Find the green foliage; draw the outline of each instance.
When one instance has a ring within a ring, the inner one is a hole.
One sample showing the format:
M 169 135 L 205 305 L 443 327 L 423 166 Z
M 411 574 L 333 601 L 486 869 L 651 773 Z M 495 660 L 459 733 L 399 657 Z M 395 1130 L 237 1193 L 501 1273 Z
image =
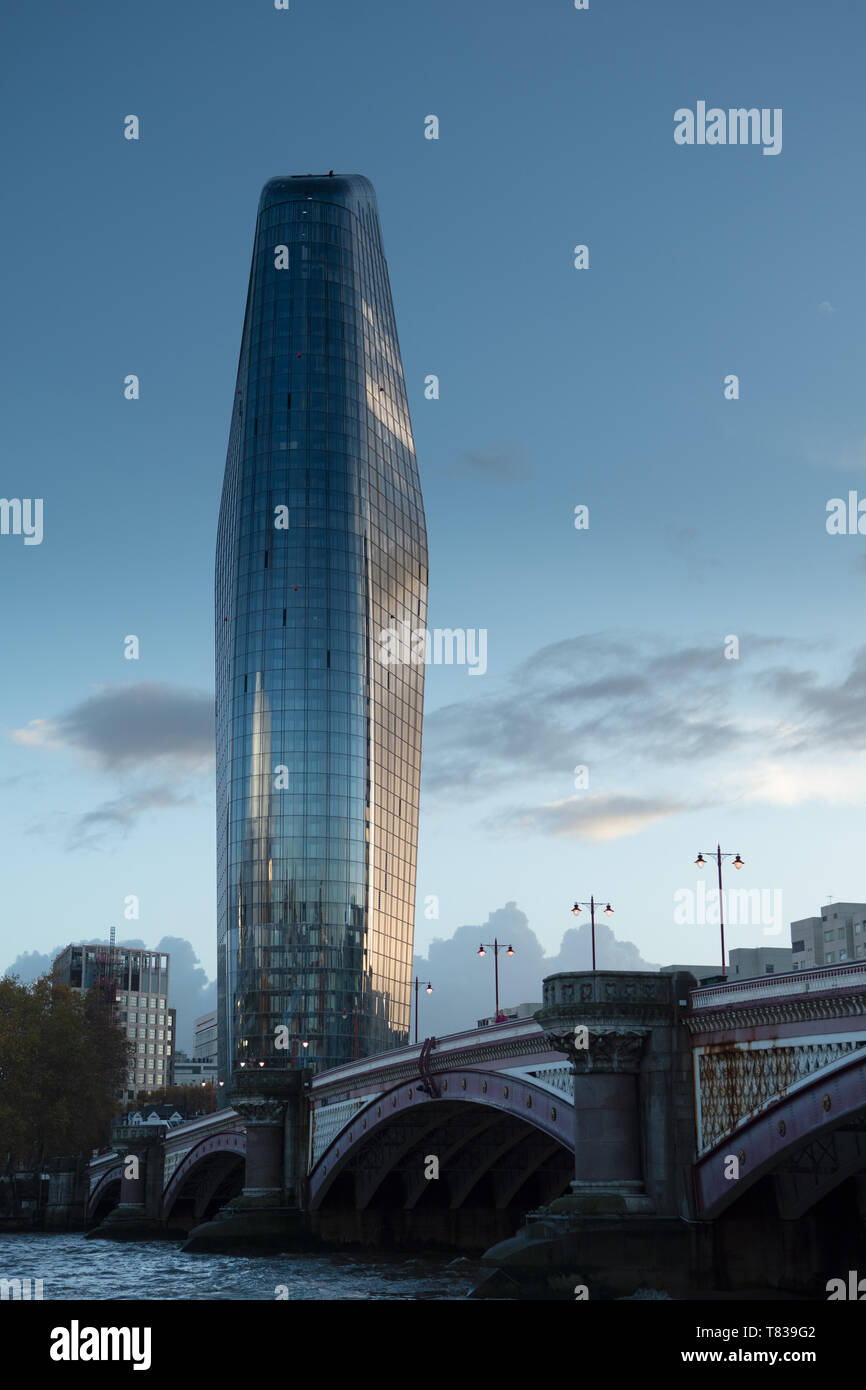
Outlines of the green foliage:
M 82 996 L 47 975 L 28 985 L 6 978 L 0 980 L 0 1163 L 21 1168 L 40 1166 L 45 1157 L 89 1151 L 108 1143 L 111 1123 L 118 1109 L 115 1093 L 125 1085 L 131 1048 L 122 1030 L 112 1022 L 111 1003 L 94 990 Z

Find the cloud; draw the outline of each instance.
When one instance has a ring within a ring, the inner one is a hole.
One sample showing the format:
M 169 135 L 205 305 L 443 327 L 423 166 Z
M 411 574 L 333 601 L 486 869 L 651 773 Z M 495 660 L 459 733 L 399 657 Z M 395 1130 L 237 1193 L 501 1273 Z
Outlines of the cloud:
M 423 982 L 430 981 L 434 989 L 430 997 L 420 990 L 419 1038 L 474 1028 L 480 1018 L 494 1015 L 494 989 L 492 950 L 483 959 L 477 956 L 479 944 L 497 940 L 514 948 L 514 957 L 499 954 L 500 1005 L 511 1006 L 526 1002 L 541 1003 L 543 977 L 563 971 L 578 971 L 591 969 L 591 928 L 588 920 L 565 931 L 557 955 L 546 955 L 524 912 L 513 901 L 492 912 L 483 926 L 460 926 L 449 939 L 437 938 L 430 943 L 427 956 L 415 955 L 412 972 Z M 606 919 L 596 923 L 597 964 L 600 969 L 633 970 L 655 970 L 659 967 L 644 961 L 634 943 L 617 940 Z
M 763 786 L 767 804 L 783 804 L 793 793 L 793 765 L 804 764 L 797 796 L 820 784 L 820 798 L 832 801 L 830 779 L 809 771 L 818 755 L 866 750 L 866 646 L 834 662 L 825 644 L 747 633 L 739 635 L 740 660 L 724 660 L 724 631 L 715 644 L 676 643 L 650 634 L 589 634 L 542 647 L 500 682 L 426 716 L 424 789 L 430 805 L 497 798 L 500 805 L 485 827 L 598 840 L 633 834 L 657 820 L 687 810 L 759 797 Z M 788 763 L 788 789 L 768 770 L 758 779 L 754 769 L 773 766 Z M 573 797 L 573 770 L 582 765 L 589 770 L 582 797 Z M 622 766 L 628 766 L 628 784 L 615 785 Z M 821 647 L 821 673 L 810 665 Z M 840 804 L 849 804 L 849 790 L 840 790 Z
M 177 793 L 174 788 L 165 784 L 145 789 L 105 803 L 101 806 L 79 817 L 71 834 L 69 849 L 76 849 L 94 845 L 102 840 L 105 833 L 115 829 L 125 836 L 146 810 L 180 807 L 195 804 L 195 798 L 189 794 L 183 795 Z
M 819 312 L 827 315 L 831 315 L 837 311 L 830 301 L 825 300 L 820 302 L 817 307 Z
M 846 756 L 843 760 L 795 763 L 788 761 L 765 760 L 737 772 L 730 780 L 729 789 L 732 800 L 735 796 L 747 802 L 789 807 L 815 802 L 841 806 L 866 805 L 866 757 L 855 758 Z
M 722 633 L 716 646 L 671 648 L 649 637 L 618 639 L 592 634 L 543 647 L 514 671 L 502 688 L 434 711 L 425 718 L 425 786 L 432 792 L 457 790 L 473 796 L 500 789 L 529 775 L 554 774 L 560 781 L 577 762 L 597 767 L 604 755 L 626 756 L 641 763 L 687 763 L 725 753 L 750 742 L 752 735 L 732 719 L 732 663 L 724 660 Z
M 480 451 L 464 451 L 460 457 L 459 471 L 494 482 L 526 482 L 534 476 L 534 470 L 523 445 L 519 443 L 508 442 Z
M 578 796 L 556 802 L 513 809 L 488 819 L 484 825 L 493 832 L 522 833 L 532 832 L 603 841 L 635 834 L 650 824 L 675 814 L 685 808 L 685 803 L 654 801 L 631 796 L 601 794 Z
M 214 755 L 214 716 L 212 695 L 159 683 L 140 683 L 123 686 L 104 687 L 72 709 L 52 719 L 33 719 L 26 728 L 13 731 L 11 738 L 22 746 L 64 749 L 78 753 L 105 771 L 122 771 L 153 763 L 169 764 L 192 771 L 203 770 L 212 764 Z
M 866 749 L 866 646 L 855 651 L 850 658 L 850 668 L 846 675 L 822 681 L 814 669 L 797 669 L 789 666 L 770 669 L 759 677 L 759 681 L 775 698 L 792 706 L 799 717 L 798 723 L 781 741 L 786 751 L 797 752 L 819 748 L 834 749 L 842 747 L 851 752 Z
M 831 467 L 838 471 L 862 471 L 866 466 L 866 440 L 862 440 L 846 445 L 840 449 L 836 458 L 832 460 Z M 826 464 L 826 454 L 820 455 L 820 461 Z
M 707 548 L 707 534 L 694 527 L 676 527 L 667 523 L 663 528 L 664 548 L 676 559 L 681 560 L 690 579 L 701 579 L 706 573 L 715 571 L 719 564 L 718 556 L 710 553 Z
M 67 846 L 70 850 L 95 849 L 112 831 L 126 836 L 146 811 L 194 805 L 195 799 L 182 783 L 211 769 L 214 761 L 214 716 L 212 696 L 204 692 L 185 689 L 162 683 L 140 683 L 123 686 L 105 687 L 63 714 L 50 718 L 38 718 L 11 733 L 11 738 L 22 747 L 51 749 L 73 753 L 100 772 L 123 776 L 123 793 L 100 804 L 78 817 L 69 835 Z M 170 780 L 152 781 L 154 771 L 168 774 Z M 49 822 L 33 829 L 49 834 Z M 143 785 L 134 786 L 135 780 L 147 779 Z

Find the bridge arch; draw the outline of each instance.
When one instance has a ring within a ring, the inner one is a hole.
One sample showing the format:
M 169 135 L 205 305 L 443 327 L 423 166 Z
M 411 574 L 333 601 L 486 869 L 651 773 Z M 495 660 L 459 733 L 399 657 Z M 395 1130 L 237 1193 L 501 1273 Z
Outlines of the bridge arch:
M 715 1219 L 735 1203 L 765 1175 L 777 1174 L 786 1217 L 799 1216 L 849 1177 L 866 1169 L 866 1048 L 818 1072 L 742 1124 L 718 1142 L 695 1163 L 694 1174 L 696 1211 L 701 1219 Z M 845 1134 L 851 1137 L 833 1146 L 833 1161 L 821 1172 L 820 1165 L 804 1166 L 803 1157 L 815 1145 L 827 1147 L 829 1139 Z M 724 1177 L 727 1158 L 738 1157 L 739 1176 L 734 1179 Z
M 402 1210 L 409 1210 L 434 1196 L 456 1210 L 478 1196 L 480 1187 L 488 1183 L 488 1199 L 501 1210 L 516 1201 L 522 1188 L 536 1178 L 547 1200 L 565 1190 L 573 1174 L 573 1109 L 567 1098 L 523 1077 L 472 1069 L 435 1075 L 432 1096 L 415 1081 L 400 1083 L 372 1099 L 348 1120 L 309 1171 L 309 1204 L 314 1212 L 341 1192 L 359 1212 L 376 1205 L 380 1193 L 399 1198 Z M 424 1177 L 427 1156 L 438 1159 L 439 1184 Z M 400 1194 L 394 1191 L 396 1174 L 400 1177 Z
M 240 1188 L 239 1180 L 245 1167 L 246 1153 L 246 1134 L 235 1130 L 227 1130 L 205 1137 L 192 1147 L 177 1165 L 163 1191 L 161 1210 L 162 1219 L 167 1222 L 180 1214 L 176 1209 L 184 1204 L 195 1221 L 204 1220 L 210 1209 L 219 1206 L 232 1195 L 237 1194 L 228 1188 Z
M 115 1165 L 105 1171 L 89 1193 L 86 1210 L 87 1221 L 100 1220 L 119 1203 L 123 1166 L 119 1160 Z

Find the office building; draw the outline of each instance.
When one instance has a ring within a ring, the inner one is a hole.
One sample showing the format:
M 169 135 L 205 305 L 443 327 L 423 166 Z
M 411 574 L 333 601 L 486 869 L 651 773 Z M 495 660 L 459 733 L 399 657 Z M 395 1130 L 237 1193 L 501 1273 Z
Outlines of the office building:
M 81 993 L 96 988 L 102 991 L 117 1023 L 135 1045 L 135 1056 L 130 1066 L 126 1090 L 117 1094 L 123 1102 L 134 1100 L 140 1091 L 149 1091 L 169 1084 L 174 1030 L 168 1006 L 170 956 L 145 950 L 111 945 L 68 945 L 56 958 L 54 964 L 55 977 Z
M 220 513 L 215 576 L 219 1073 L 227 1079 L 239 1064 L 322 1068 L 408 1042 L 424 675 L 424 660 L 383 661 L 383 633 L 426 628 L 427 564 L 425 520 L 388 275 L 373 188 L 362 176 L 305 175 L 271 179 L 260 198 Z
M 791 946 L 794 969 L 806 969 L 849 962 L 866 956 L 866 903 L 832 902 L 821 907 L 820 915 L 791 922 Z
M 217 1065 L 215 1061 L 209 1061 L 201 1059 L 188 1057 L 184 1052 L 174 1054 L 173 1065 L 173 1084 L 177 1086 L 200 1085 L 205 1082 L 208 1086 L 215 1086 L 217 1079 Z
M 216 1063 L 218 1056 L 217 1019 L 217 1011 L 213 1010 L 194 1020 L 194 1027 L 193 1058 L 198 1060 Z
M 729 952 L 728 980 L 751 979 L 768 974 L 778 974 L 793 971 L 793 951 L 788 947 L 763 947 L 735 948 Z

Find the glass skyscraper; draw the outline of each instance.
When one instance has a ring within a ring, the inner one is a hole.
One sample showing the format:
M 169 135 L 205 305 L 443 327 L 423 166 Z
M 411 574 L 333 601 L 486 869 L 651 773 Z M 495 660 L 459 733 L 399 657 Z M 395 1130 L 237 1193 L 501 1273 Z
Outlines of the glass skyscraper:
M 407 399 L 374 189 L 363 176 L 303 175 L 269 180 L 260 198 L 219 522 L 215 582 L 218 892 L 218 1006 L 221 1078 L 242 1062 L 322 1068 L 408 1041 L 416 866 L 424 664 L 380 660 L 383 631 L 426 628 L 427 576 L 426 529 Z

